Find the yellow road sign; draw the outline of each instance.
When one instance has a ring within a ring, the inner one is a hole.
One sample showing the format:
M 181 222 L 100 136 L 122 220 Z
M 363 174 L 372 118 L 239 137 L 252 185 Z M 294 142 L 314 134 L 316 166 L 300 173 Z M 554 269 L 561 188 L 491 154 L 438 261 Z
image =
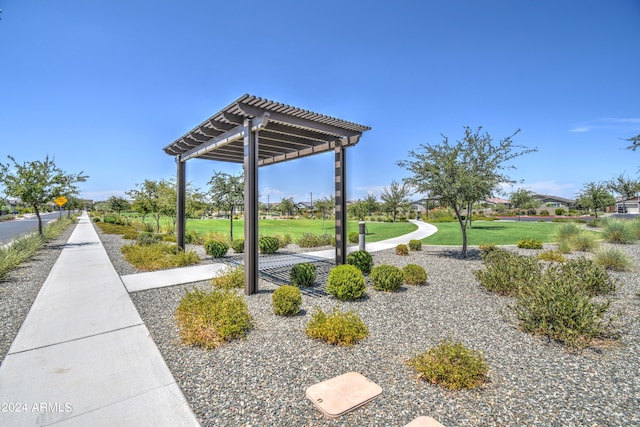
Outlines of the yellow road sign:
M 68 201 L 64 196 L 61 196 L 54 199 L 54 201 L 58 206 L 63 206 Z

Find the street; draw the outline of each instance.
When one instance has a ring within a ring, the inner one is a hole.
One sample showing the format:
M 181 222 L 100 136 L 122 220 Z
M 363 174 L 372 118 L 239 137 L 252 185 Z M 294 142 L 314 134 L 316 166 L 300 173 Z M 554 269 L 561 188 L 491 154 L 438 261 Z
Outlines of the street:
M 37 217 L 35 215 L 11 221 L 4 221 L 0 222 L 0 246 L 8 243 L 17 237 L 28 233 L 37 232 L 38 226 L 38 222 Z M 43 226 L 59 217 L 59 212 L 50 212 L 52 213 L 41 214 Z M 66 216 L 66 210 L 61 213 Z

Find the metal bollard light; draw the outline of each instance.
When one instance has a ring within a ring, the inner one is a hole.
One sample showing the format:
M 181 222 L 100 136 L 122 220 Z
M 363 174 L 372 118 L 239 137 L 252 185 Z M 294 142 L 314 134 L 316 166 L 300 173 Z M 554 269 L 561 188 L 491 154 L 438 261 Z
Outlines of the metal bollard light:
M 359 250 L 364 252 L 365 248 L 365 231 L 366 227 L 364 221 L 360 221 L 359 224 Z

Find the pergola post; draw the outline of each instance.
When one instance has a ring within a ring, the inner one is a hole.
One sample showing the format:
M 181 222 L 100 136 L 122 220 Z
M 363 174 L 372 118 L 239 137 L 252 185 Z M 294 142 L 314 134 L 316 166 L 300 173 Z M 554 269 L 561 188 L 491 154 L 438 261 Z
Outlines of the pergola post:
M 176 240 L 178 248 L 184 250 L 185 248 L 186 202 L 186 175 L 185 171 L 186 167 L 186 162 L 183 162 L 179 154 L 176 158 L 177 168 L 176 191 L 177 196 L 176 213 Z
M 347 219 L 346 204 L 346 148 L 342 144 L 338 144 L 335 149 L 335 214 L 336 264 L 339 265 L 346 263 L 347 240 L 346 223 Z
M 245 247 L 244 260 L 245 271 L 244 275 L 245 279 L 245 295 L 252 295 L 258 291 L 258 132 L 252 131 L 252 120 L 248 118 L 244 120 L 244 243 Z

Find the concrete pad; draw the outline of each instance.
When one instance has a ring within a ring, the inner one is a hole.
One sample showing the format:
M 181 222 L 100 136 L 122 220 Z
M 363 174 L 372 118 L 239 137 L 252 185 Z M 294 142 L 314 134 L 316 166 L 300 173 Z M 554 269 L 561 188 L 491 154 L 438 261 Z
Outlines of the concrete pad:
M 444 427 L 443 425 L 434 419 L 430 417 L 424 416 L 420 416 L 414 420 L 404 426 L 407 427 Z
M 220 263 L 189 267 L 185 267 L 173 269 L 151 272 L 147 272 L 121 276 L 122 281 L 129 292 L 135 292 L 150 289 L 208 280 L 219 276 L 228 265 Z
M 118 422 L 130 416 L 137 420 L 154 413 L 169 413 L 163 422 L 148 425 L 186 425 L 198 425 L 194 415 L 186 403 L 163 359 L 144 324 L 99 335 L 20 353 L 7 355 L 0 367 L 0 402 L 24 402 L 27 408 L 25 412 L 0 413 L 0 425 L 14 426 L 33 425 L 45 425 L 81 416 L 75 423 L 86 419 L 85 425 L 96 425 L 98 420 L 106 425 L 145 425 L 134 422 Z M 46 410 L 33 410 L 44 403 Z M 149 406 L 136 406 L 141 402 Z
M 382 388 L 357 372 L 350 372 L 308 387 L 305 393 L 306 397 L 328 418 L 336 418 L 364 405 L 372 400 L 382 393 Z

